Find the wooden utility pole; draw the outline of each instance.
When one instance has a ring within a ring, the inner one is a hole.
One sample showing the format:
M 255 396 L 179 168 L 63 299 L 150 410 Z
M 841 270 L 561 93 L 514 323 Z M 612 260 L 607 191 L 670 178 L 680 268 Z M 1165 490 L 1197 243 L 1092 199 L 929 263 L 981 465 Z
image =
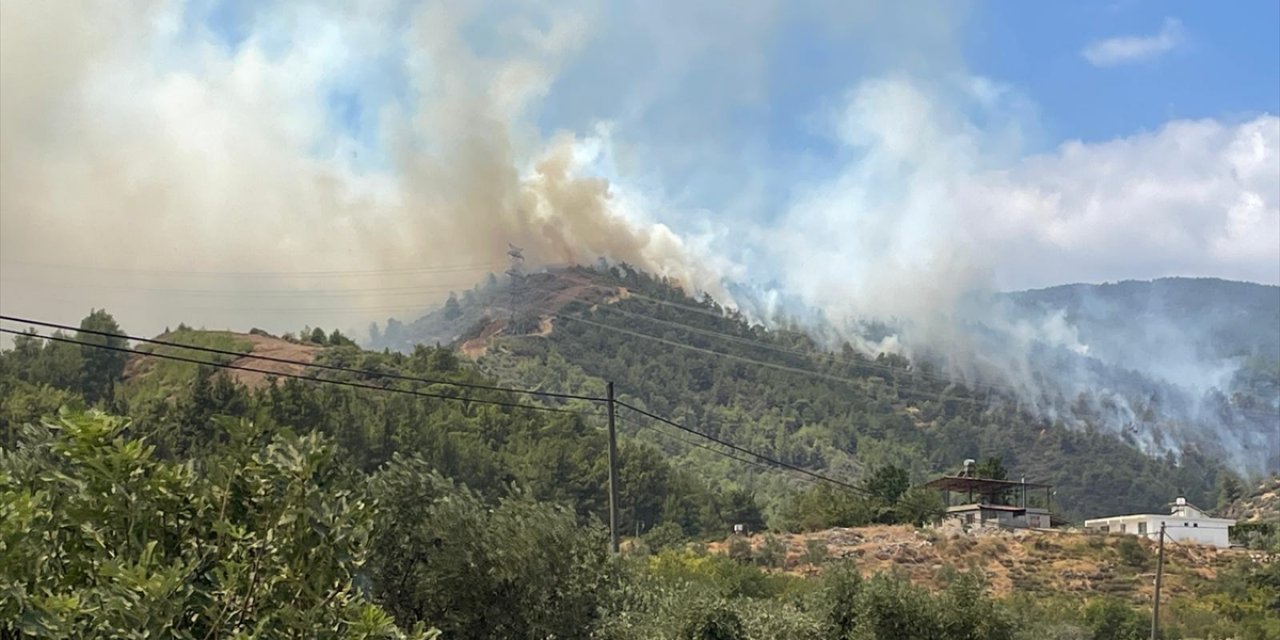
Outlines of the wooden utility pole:
M 1159 535 L 1158 558 L 1154 589 L 1154 597 L 1150 639 L 1156 640 L 1160 637 L 1159 628 L 1160 597 L 1164 554 L 1165 523 L 1162 522 L 1160 529 Z
M 614 387 L 612 382 L 607 382 L 608 454 L 609 480 L 609 519 L 611 539 L 611 548 L 614 553 L 620 552 L 620 544 L 618 514 L 618 470 L 615 419 Z

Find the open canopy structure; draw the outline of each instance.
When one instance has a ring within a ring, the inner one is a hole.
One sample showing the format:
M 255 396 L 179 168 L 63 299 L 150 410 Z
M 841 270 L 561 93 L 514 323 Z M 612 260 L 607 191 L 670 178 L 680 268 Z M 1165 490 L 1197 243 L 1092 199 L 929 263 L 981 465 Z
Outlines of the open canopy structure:
M 926 487 L 941 492 L 950 517 L 958 518 L 968 523 L 993 521 L 1006 526 L 1031 527 L 1051 526 L 1053 519 L 1051 515 L 1052 486 L 1040 483 L 992 479 L 969 476 L 943 476 L 927 483 Z M 1028 505 L 1028 498 L 1031 491 L 1037 492 L 1043 491 L 1043 502 L 1037 505 Z M 960 505 L 953 500 L 958 494 Z
M 928 482 L 925 486 L 936 490 L 966 492 L 976 495 L 986 495 L 1004 493 L 1012 490 L 1033 489 L 1051 489 L 1051 485 L 1037 483 L 958 476 L 944 476 Z

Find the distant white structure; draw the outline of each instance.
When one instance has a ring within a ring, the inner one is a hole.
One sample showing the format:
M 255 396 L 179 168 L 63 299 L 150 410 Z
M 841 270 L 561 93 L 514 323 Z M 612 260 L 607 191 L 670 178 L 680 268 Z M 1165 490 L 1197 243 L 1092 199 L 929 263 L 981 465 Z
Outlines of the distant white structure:
M 1177 497 L 1169 515 L 1146 514 L 1115 516 L 1085 520 L 1085 530 L 1109 533 L 1133 534 L 1157 541 L 1161 525 L 1165 525 L 1165 530 L 1170 539 L 1180 542 L 1185 541 L 1225 548 L 1229 546 L 1229 529 L 1236 524 L 1236 520 L 1210 517 L 1182 497 Z

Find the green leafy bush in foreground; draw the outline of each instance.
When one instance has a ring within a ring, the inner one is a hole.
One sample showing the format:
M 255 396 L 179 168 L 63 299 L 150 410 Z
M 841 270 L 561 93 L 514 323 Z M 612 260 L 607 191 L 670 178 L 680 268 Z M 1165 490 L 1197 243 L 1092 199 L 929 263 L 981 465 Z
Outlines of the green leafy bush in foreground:
M 204 461 L 163 462 L 143 440 L 128 438 L 128 421 L 95 413 L 67 416 L 41 427 L 28 428 L 16 450 L 0 450 L 0 630 L 49 637 L 228 637 L 405 638 L 384 609 L 371 602 L 357 585 L 374 511 L 339 468 L 333 447 L 318 437 L 266 436 L 241 423 L 226 423 L 234 438 L 226 450 Z

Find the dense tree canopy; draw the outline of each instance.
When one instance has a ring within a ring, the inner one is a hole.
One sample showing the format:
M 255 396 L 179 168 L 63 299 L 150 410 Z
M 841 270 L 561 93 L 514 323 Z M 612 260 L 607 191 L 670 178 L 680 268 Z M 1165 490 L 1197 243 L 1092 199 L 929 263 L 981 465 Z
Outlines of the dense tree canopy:
M 802 419 L 823 422 L 823 395 L 810 396 L 769 417 L 781 423 L 769 437 L 740 409 L 699 413 L 679 402 L 663 408 L 688 417 L 720 415 L 716 433 L 803 464 L 860 472 L 857 492 L 823 482 L 796 486 L 787 476 L 716 472 L 735 462 L 708 454 L 703 458 L 626 428 L 620 446 L 622 524 L 632 539 L 622 557 L 609 557 L 603 527 L 607 504 L 603 425 L 586 402 L 556 403 L 567 414 L 477 401 L 521 401 L 511 393 L 378 378 L 382 372 L 477 384 L 492 384 L 448 349 L 421 347 L 408 354 L 364 352 L 339 335 L 321 333 L 320 361 L 365 371 L 311 373 L 317 380 L 258 380 L 251 386 L 216 367 L 231 356 L 201 355 L 207 366 L 142 358 L 128 363 L 86 357 L 91 348 L 21 336 L 0 357 L 0 634 L 46 637 L 393 637 L 524 638 L 994 638 L 1091 637 L 1145 614 L 1128 602 L 1064 600 L 1042 606 L 992 598 L 977 574 L 962 573 L 935 593 L 894 574 L 863 577 L 855 560 L 828 558 L 821 548 L 805 549 L 805 560 L 823 568 L 822 577 L 802 578 L 778 570 L 794 560 L 773 533 L 755 548 L 734 543 L 726 553 L 708 553 L 696 540 L 721 538 L 733 527 L 804 530 L 894 521 L 927 524 L 942 512 L 937 493 L 910 486 L 920 467 L 905 452 L 871 437 L 827 431 L 817 439 Z M 1179 623 L 1185 629 L 1228 628 L 1259 639 L 1280 630 L 1274 565 L 1227 571 Z M 251 347 L 243 337 L 181 326 L 168 339 L 241 353 Z M 464 401 L 335 386 L 318 380 L 377 381 L 378 386 L 469 398 Z M 545 371 L 570 373 L 570 387 L 589 380 L 548 352 Z M 922 428 L 888 419 L 874 423 L 901 436 Z M 880 462 L 845 466 L 854 450 Z M 734 378 L 709 377 L 709 388 L 735 384 Z M 103 311 L 86 327 L 113 326 Z M 661 396 L 632 400 L 657 406 Z
M 935 375 L 928 367 L 889 353 L 870 358 L 848 345 L 836 354 L 823 349 L 804 333 L 755 326 L 735 311 L 723 309 L 711 299 L 693 300 L 667 281 L 624 266 L 572 272 L 598 285 L 623 288 L 629 294 L 608 304 L 571 303 L 556 313 L 551 334 L 500 338 L 478 362 L 482 370 L 510 384 L 567 392 L 599 394 L 608 379 L 623 399 L 707 433 L 800 467 L 821 469 L 845 481 L 867 480 L 875 468 L 893 467 L 905 470 L 912 485 L 922 483 L 936 474 L 957 472 L 965 458 L 980 459 L 983 477 L 1019 477 L 1056 486 L 1054 506 L 1070 519 L 1149 510 L 1182 493 L 1196 503 L 1214 504 L 1221 463 L 1203 451 L 1188 449 L 1179 457 L 1151 458 L 1118 436 L 1094 429 L 1078 430 L 1031 415 L 986 390 L 967 388 Z M 677 442 L 661 427 L 623 410 L 623 432 L 648 441 L 709 475 L 720 475 L 752 490 L 769 518 L 780 516 L 801 485 L 786 474 L 769 473 Z M 1076 417 L 1090 419 L 1087 407 Z

